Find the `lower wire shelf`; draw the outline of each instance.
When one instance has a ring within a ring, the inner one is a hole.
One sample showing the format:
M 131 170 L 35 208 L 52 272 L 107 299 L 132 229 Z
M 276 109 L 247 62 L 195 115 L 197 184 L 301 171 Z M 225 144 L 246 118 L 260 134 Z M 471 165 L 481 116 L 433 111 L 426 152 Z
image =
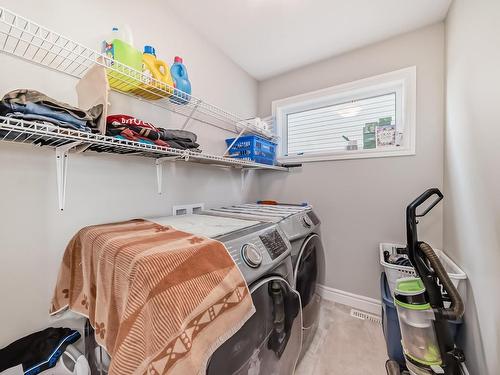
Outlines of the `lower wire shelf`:
M 99 134 L 83 132 L 44 123 L 21 120 L 0 116 L 0 141 L 6 141 L 31 144 L 41 146 L 57 148 L 63 146 L 73 145 L 87 150 L 105 153 L 133 155 L 153 158 L 172 157 L 177 156 L 179 160 L 229 167 L 248 169 L 262 169 L 288 171 L 288 168 L 257 163 L 187 150 L 183 150 L 116 138 Z
M 89 133 L 56 126 L 51 124 L 21 120 L 0 116 L 0 141 L 29 144 L 55 149 L 56 153 L 57 173 L 59 208 L 63 211 L 65 199 L 67 162 L 70 151 L 77 153 L 87 151 L 93 151 L 99 153 L 131 155 L 154 158 L 157 171 L 158 193 L 162 194 L 162 163 L 169 161 L 181 161 L 222 167 L 237 168 L 243 171 L 252 170 L 265 170 L 286 171 L 290 170 L 285 167 L 262 164 L 204 153 L 177 149 L 107 136 L 101 134 Z

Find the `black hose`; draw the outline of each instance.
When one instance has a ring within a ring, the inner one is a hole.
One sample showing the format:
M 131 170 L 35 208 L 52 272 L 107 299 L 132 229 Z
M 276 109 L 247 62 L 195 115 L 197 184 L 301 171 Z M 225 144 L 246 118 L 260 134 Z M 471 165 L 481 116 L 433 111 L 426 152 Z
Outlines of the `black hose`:
M 438 312 L 444 319 L 453 321 L 460 320 L 464 313 L 464 305 L 460 295 L 459 295 L 458 291 L 452 282 L 438 257 L 435 253 L 431 246 L 424 242 L 420 242 L 419 245 L 420 250 L 424 253 L 438 278 L 451 299 L 451 304 L 450 308 L 443 308 L 438 309 Z

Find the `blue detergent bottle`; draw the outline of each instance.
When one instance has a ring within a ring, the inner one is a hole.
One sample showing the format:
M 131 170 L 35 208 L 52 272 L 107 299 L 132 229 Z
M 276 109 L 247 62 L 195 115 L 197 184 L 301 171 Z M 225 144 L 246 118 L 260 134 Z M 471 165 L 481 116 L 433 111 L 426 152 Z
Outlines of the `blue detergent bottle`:
M 191 84 L 188 78 L 188 74 L 182 58 L 177 55 L 174 59 L 174 63 L 171 67 L 170 71 L 175 85 L 175 90 L 173 95 L 170 100 L 175 103 L 180 104 L 185 104 L 190 101 L 191 89 Z

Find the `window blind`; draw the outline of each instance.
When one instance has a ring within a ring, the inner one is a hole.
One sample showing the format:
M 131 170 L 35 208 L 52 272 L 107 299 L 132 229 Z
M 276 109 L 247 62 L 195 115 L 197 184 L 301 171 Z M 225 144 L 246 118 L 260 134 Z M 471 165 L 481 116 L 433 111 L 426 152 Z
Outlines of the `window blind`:
M 316 153 L 345 150 L 349 142 L 344 137 L 352 141 L 356 140 L 358 149 L 363 149 L 363 129 L 366 123 L 378 122 L 382 118 L 392 117 L 392 125 L 394 125 L 396 117 L 396 92 L 369 97 L 333 105 L 287 114 L 287 137 L 286 142 L 288 155 Z

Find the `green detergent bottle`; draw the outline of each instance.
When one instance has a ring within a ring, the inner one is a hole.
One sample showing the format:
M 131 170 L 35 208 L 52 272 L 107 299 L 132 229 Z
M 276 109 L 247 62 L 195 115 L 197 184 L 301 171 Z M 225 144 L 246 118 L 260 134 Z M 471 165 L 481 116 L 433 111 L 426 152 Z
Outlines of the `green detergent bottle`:
M 140 84 L 142 68 L 142 53 L 133 46 L 133 42 L 130 30 L 126 25 L 120 28 L 113 27 L 111 35 L 102 43 L 102 51 L 106 58 L 105 64 L 108 67 L 107 72 L 109 83 L 111 87 L 120 91 L 127 92 L 132 90 Z

